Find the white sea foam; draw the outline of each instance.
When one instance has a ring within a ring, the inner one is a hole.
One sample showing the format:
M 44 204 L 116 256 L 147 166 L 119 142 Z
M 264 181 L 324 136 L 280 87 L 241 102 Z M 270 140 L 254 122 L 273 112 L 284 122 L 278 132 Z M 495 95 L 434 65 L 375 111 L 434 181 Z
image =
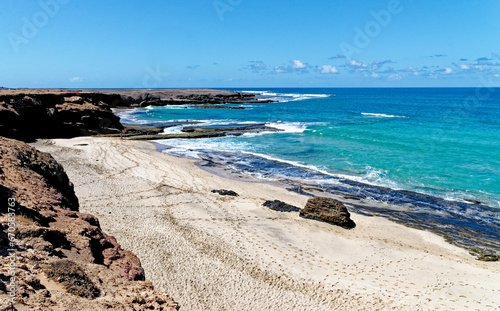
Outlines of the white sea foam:
M 333 177 L 330 179 L 305 179 L 306 182 L 314 183 L 319 185 L 321 184 L 325 185 L 330 184 L 340 184 L 340 181 L 336 178 L 341 178 L 375 186 L 379 186 L 388 187 L 396 190 L 401 189 L 396 182 L 395 182 L 383 177 L 384 172 L 375 169 L 369 168 L 365 175 L 359 176 L 332 173 L 325 170 L 325 169 L 315 165 L 306 164 L 296 161 L 282 159 L 268 155 L 254 152 L 241 151 L 241 153 L 255 156 L 263 158 L 267 160 L 274 161 L 306 169 L 317 172 L 323 175 Z M 262 178 L 266 180 L 270 178 Z
M 270 134 L 291 133 L 301 133 L 307 130 L 307 123 L 295 122 L 285 122 L 279 121 L 277 122 L 269 122 L 265 124 L 266 126 L 277 129 L 282 130 L 278 132 L 271 130 L 267 131 L 263 131 L 256 133 L 245 133 L 241 136 L 252 137 Z M 247 122 L 251 124 L 258 122 Z M 240 122 L 243 123 L 245 122 Z
M 400 190 L 401 188 L 398 183 L 391 180 L 385 177 L 386 173 L 385 171 L 377 169 L 371 167 L 367 167 L 364 175 L 359 176 L 343 174 L 336 174 L 336 176 L 341 178 L 371 185 L 375 186 L 379 186 L 386 187 L 396 190 Z
M 178 134 L 182 133 L 182 128 L 186 125 L 178 125 L 180 126 L 176 126 L 168 127 L 164 128 L 163 133 L 160 134 Z
M 136 111 L 135 109 L 131 109 L 129 110 L 119 110 L 117 111 L 113 110 L 114 114 L 120 117 L 122 123 L 129 124 L 146 124 L 150 122 L 148 121 L 139 119 L 133 116 Z
M 191 109 L 194 107 L 191 105 L 166 105 L 168 106 L 156 107 L 155 108 L 155 109 L 166 110 L 170 110 L 187 109 Z
M 199 153 L 204 152 L 211 152 L 220 151 L 233 152 L 236 150 L 242 150 L 248 148 L 249 144 L 242 142 L 229 141 L 229 140 L 221 138 L 203 138 L 195 140 L 187 139 L 177 139 L 155 140 L 155 142 L 169 147 L 169 148 L 162 151 L 166 153 L 200 159 Z
M 266 91 L 241 91 L 241 93 L 254 94 L 258 95 L 271 96 L 275 96 L 279 95 L 278 93 L 274 93 Z
M 282 130 L 286 133 L 300 133 L 304 132 L 307 128 L 305 124 L 304 123 L 296 122 L 283 122 L 280 121 L 276 122 L 266 123 L 267 126 L 275 128 Z
M 405 116 L 401 116 L 385 114 L 377 113 L 361 113 L 362 115 L 374 117 L 385 118 L 408 118 Z
M 267 91 L 241 91 L 244 93 L 255 94 L 261 96 L 260 100 L 272 100 L 282 102 L 298 101 L 317 98 L 323 98 L 330 97 L 330 94 L 306 94 L 284 93 L 275 93 Z
M 268 160 L 275 161 L 288 164 L 299 167 L 315 170 L 319 171 L 320 170 L 316 167 L 317 166 L 304 164 L 296 161 L 284 160 L 279 158 L 264 154 L 254 152 L 242 151 L 242 153 L 251 155 L 263 158 Z

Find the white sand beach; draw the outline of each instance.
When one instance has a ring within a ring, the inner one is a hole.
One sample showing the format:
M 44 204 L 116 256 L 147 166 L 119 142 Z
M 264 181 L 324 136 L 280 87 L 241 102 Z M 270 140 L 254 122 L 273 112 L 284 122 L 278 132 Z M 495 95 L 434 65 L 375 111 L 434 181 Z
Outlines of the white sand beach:
M 259 182 L 247 182 L 220 177 L 200 169 L 192 160 L 173 157 L 157 152 L 153 144 L 146 142 L 124 141 L 112 138 L 81 137 L 71 139 L 41 140 L 33 145 L 42 151 L 49 152 L 64 167 L 75 187 L 82 211 L 97 216 L 104 231 L 116 237 L 122 247 L 135 253 L 141 260 L 148 280 L 152 281 L 157 290 L 166 291 L 185 310 L 498 310 L 500 300 L 500 262 L 480 262 L 462 249 L 451 245 L 432 233 L 405 227 L 382 218 L 351 215 L 357 226 L 350 231 L 326 223 L 300 218 L 297 212 L 285 213 L 274 211 L 262 206 L 263 201 L 278 199 L 302 208 L 308 198 L 279 187 Z M 232 197 L 211 193 L 212 189 L 235 190 L 240 196 Z

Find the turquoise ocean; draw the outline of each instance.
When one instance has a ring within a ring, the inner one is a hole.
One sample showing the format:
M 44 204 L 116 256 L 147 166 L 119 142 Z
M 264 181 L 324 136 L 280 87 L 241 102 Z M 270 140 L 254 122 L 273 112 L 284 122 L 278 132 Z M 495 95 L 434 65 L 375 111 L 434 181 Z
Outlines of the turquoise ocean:
M 284 131 L 190 140 L 185 139 L 159 140 L 162 151 L 174 155 L 201 159 L 224 166 L 229 170 L 266 180 L 286 180 L 291 184 L 306 183 L 324 191 L 361 198 L 364 204 L 352 204 L 356 212 L 371 215 L 377 214 L 409 225 L 433 231 L 476 253 L 500 255 L 500 89 L 496 88 L 261 88 L 239 88 L 234 90 L 258 95 L 262 100 L 271 99 L 277 101 L 272 103 L 228 104 L 227 107 L 242 107 L 246 109 L 201 109 L 195 106 L 174 106 L 138 108 L 118 113 L 124 123 L 160 125 L 173 125 L 181 121 L 198 121 L 202 125 L 244 124 L 261 123 Z M 178 133 L 183 125 L 166 127 L 165 133 Z M 378 203 L 367 208 L 366 200 Z

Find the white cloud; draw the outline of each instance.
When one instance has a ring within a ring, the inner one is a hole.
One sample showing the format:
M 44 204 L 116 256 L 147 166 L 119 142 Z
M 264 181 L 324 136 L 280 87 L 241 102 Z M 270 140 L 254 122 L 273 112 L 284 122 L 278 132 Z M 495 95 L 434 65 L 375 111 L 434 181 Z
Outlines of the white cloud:
M 398 74 L 391 74 L 393 75 L 389 75 L 388 78 L 390 80 L 401 80 L 402 78 L 402 76 Z
M 460 69 L 465 70 L 471 69 L 469 68 L 471 67 L 465 64 L 460 64 Z
M 352 59 L 349 61 L 349 65 L 351 66 L 360 67 L 365 66 L 361 63 L 356 61 L 357 60 Z
M 453 70 L 450 68 L 445 68 L 444 74 L 449 74 L 453 73 Z
M 69 78 L 69 82 L 73 83 L 78 82 L 82 82 L 83 80 L 83 78 L 79 77 L 71 77 L 73 78 Z
M 274 68 L 274 72 L 279 73 L 285 73 L 287 72 L 286 68 L 282 67 L 276 66 Z
M 318 70 L 319 70 L 321 74 L 331 74 L 338 73 L 337 67 L 328 65 L 324 65 L 319 67 L 318 66 Z
M 307 65 L 301 61 L 299 60 L 292 60 L 293 64 L 292 68 L 297 69 L 303 69 L 307 67 Z

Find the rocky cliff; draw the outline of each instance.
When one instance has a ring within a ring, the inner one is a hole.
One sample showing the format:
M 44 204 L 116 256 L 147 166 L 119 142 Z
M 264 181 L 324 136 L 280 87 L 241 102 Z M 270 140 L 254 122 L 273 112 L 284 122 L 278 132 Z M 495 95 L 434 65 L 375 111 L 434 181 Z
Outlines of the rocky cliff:
M 154 291 L 151 283 L 144 281 L 144 271 L 138 258 L 130 252 L 121 248 L 114 237 L 108 235 L 101 230 L 98 219 L 91 215 L 78 212 L 79 204 L 72 185 L 63 169 L 49 154 L 40 152 L 26 144 L 15 140 L 0 137 L 0 248 L 2 267 L 0 274 L 0 296 L 3 304 L 0 308 L 9 308 L 9 298 L 17 310 L 101 310 L 105 309 L 122 310 L 177 310 L 177 304 L 165 293 Z
M 120 122 L 120 118 L 113 114 L 112 108 L 121 107 L 141 107 L 151 105 L 159 106 L 189 104 L 204 106 L 208 105 L 232 103 L 249 103 L 258 101 L 253 94 L 244 94 L 236 92 L 220 90 L 188 89 L 179 89 L 177 90 L 95 90 L 77 91 L 55 90 L 0 90 L 0 136 L 8 137 L 26 141 L 32 141 L 37 138 L 63 138 L 70 137 L 120 133 L 124 128 Z
M 30 142 L 36 138 L 61 138 L 102 134 L 119 133 L 123 128 L 118 117 L 114 115 L 108 103 L 99 96 L 77 96 L 73 94 L 32 94 L 28 95 L 21 93 L 8 96 L 0 96 L 0 136 L 14 138 Z

